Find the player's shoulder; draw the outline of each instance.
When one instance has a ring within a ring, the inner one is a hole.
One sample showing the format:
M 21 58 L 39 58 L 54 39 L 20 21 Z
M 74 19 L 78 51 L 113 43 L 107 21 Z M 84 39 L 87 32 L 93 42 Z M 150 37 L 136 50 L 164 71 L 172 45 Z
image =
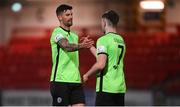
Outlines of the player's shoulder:
M 104 35 L 103 35 L 96 40 L 98 41 L 103 41 L 107 39 L 107 37 L 105 33 Z
M 119 40 L 124 41 L 123 36 L 121 34 L 115 33 L 111 33 L 112 36 L 110 36 L 117 39 L 121 39 Z
M 54 27 L 52 30 L 52 32 L 56 31 L 58 28 L 59 27 Z
M 124 41 L 124 39 L 122 35 L 118 35 L 118 37 L 123 43 Z
M 60 27 L 55 27 L 54 29 L 53 27 L 52 34 L 52 35 L 57 34 L 55 33 L 61 32 L 59 28 Z
M 58 27 L 54 27 L 56 28 L 53 28 L 51 36 L 51 40 L 54 41 L 54 39 L 58 37 L 63 35 L 63 33 L 62 33 L 60 28 Z
M 98 39 L 97 41 L 100 42 L 104 42 L 108 43 L 109 39 L 110 41 L 112 37 L 111 38 L 110 33 L 107 33 L 103 35 L 99 38 Z

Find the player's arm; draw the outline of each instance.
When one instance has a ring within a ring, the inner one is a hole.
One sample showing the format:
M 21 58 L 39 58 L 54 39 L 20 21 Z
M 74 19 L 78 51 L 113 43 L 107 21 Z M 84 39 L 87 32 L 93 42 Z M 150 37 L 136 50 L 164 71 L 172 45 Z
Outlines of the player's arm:
M 77 51 L 78 50 L 84 48 L 90 48 L 93 44 L 95 42 L 91 41 L 82 41 L 84 42 L 77 44 L 67 42 L 69 41 L 65 38 L 61 38 L 58 42 L 59 46 L 63 49 L 69 52 Z
M 74 44 L 72 43 L 70 44 L 67 39 L 63 38 L 62 39 L 58 41 L 59 46 L 63 49 L 69 52 L 77 51 L 77 50 L 81 47 L 77 45 L 79 44 Z
M 97 58 L 97 62 L 93 65 L 87 73 L 83 75 L 83 81 L 86 82 L 90 76 L 97 73 L 101 71 L 103 71 L 103 69 L 104 69 L 106 65 L 107 55 L 105 54 L 99 54 Z
M 90 49 L 91 53 L 96 57 L 96 49 L 93 45 Z

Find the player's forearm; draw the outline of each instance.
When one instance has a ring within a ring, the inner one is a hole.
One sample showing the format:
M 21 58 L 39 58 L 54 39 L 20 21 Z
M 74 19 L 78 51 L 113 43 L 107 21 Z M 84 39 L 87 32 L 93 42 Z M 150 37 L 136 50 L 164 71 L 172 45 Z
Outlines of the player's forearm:
M 91 68 L 85 75 L 88 77 L 93 75 L 103 70 L 104 68 L 100 65 L 97 63 L 95 63 Z
M 69 52 L 77 51 L 80 47 L 78 44 L 68 44 L 62 48 Z
M 96 57 L 96 48 L 94 46 L 90 48 L 91 53 Z

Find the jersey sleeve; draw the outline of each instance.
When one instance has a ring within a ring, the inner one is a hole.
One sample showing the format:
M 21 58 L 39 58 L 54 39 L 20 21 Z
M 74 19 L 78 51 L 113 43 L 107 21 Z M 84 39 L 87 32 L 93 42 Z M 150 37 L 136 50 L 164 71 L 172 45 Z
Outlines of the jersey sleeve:
M 102 54 L 107 54 L 105 55 L 109 54 L 107 52 L 107 45 L 106 41 L 100 38 L 100 40 L 99 38 L 96 45 L 97 49 L 97 53 L 96 51 L 97 55 Z
M 66 38 L 62 35 L 64 34 L 59 33 L 56 33 L 54 37 L 54 42 L 58 43 L 61 39 Z

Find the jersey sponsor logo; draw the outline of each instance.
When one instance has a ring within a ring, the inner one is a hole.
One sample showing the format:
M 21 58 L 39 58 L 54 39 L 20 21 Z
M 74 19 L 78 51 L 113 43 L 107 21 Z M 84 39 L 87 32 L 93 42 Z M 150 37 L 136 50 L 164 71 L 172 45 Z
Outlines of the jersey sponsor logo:
M 55 42 L 57 42 L 63 38 L 64 38 L 62 34 L 57 34 L 55 37 Z
M 62 98 L 60 97 L 58 97 L 57 100 L 58 103 L 61 103 L 62 102 Z
M 100 53 L 105 52 L 105 47 L 103 46 L 98 46 L 97 49 L 97 53 Z

